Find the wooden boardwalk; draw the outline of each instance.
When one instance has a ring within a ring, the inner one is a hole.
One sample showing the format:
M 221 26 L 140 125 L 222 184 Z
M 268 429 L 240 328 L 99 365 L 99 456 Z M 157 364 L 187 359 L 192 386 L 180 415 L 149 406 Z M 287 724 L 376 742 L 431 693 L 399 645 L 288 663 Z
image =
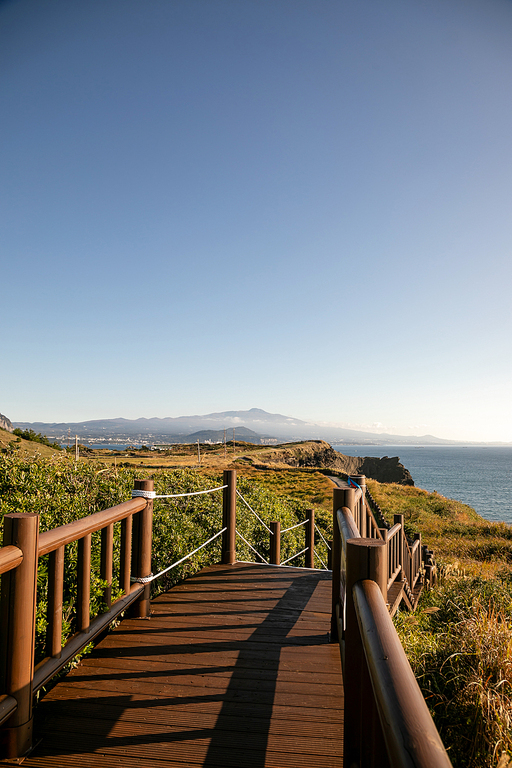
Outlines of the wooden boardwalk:
M 23 764 L 24 768 L 108 767 L 145 768 L 172 768 L 221 766 L 239 768 L 342 768 L 343 697 L 339 645 L 329 643 L 331 584 L 330 573 L 238 563 L 234 566 L 212 566 L 153 600 L 151 620 L 125 619 L 81 664 L 53 688 L 37 708 L 36 721 L 40 743 Z

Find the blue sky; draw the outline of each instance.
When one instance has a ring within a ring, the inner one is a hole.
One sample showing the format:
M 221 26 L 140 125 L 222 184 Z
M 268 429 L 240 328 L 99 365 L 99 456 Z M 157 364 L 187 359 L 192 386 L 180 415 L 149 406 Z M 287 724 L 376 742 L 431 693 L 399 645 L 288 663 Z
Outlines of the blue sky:
M 313 421 L 401 434 L 430 434 L 455 439 L 512 441 L 511 374 L 512 170 L 512 2 L 501 0 L 55 0 L 11 0 L 0 4 L 0 216 L 1 336 L 0 411 L 15 421 L 69 421 L 108 417 L 172 416 L 256 407 Z

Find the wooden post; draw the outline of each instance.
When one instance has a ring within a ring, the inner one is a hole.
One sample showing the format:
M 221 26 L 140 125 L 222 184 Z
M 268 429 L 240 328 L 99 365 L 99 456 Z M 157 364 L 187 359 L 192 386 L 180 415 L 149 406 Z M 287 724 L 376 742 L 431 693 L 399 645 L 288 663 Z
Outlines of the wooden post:
M 62 649 L 62 612 L 64 576 L 64 554 L 65 548 L 62 546 L 55 550 L 49 553 L 48 584 L 48 599 L 47 618 L 48 622 L 46 643 L 47 645 L 47 653 L 54 658 L 60 658 Z
M 375 723 L 375 714 L 372 710 L 375 705 L 368 673 L 353 600 L 352 590 L 355 583 L 364 579 L 376 581 L 385 599 L 387 592 L 387 555 L 385 542 L 375 539 L 348 539 L 346 546 L 346 616 L 344 684 L 345 700 L 351 704 L 345 708 L 344 721 L 344 767 L 351 768 L 355 765 L 361 765 L 361 755 L 367 751 L 364 738 L 368 735 L 365 729 L 368 723 Z
M 129 517 L 125 518 L 121 521 L 121 541 L 120 564 L 120 585 L 126 595 L 130 591 L 131 585 L 130 579 L 131 571 L 132 528 L 133 519 L 131 515 Z
M 145 578 L 151 575 L 152 524 L 153 520 L 153 498 L 146 498 L 146 507 L 133 516 L 132 557 L 132 567 L 133 575 L 138 578 Z M 135 602 L 131 615 L 137 618 L 150 618 L 150 584 L 147 583 L 141 596 Z M 135 480 L 134 489 L 149 492 L 154 490 L 153 480 Z
M 327 540 L 328 547 L 327 548 L 327 568 L 332 571 L 332 551 L 333 541 L 331 540 Z
M 276 565 L 280 565 L 280 551 L 281 525 L 280 521 L 274 521 L 270 523 L 270 563 Z
M 91 532 L 78 540 L 77 582 L 77 597 L 76 614 L 77 630 L 87 632 L 90 625 L 90 590 L 91 568 Z
M 418 553 L 417 557 L 418 561 L 419 561 L 417 565 L 419 571 L 421 569 L 422 551 L 422 544 L 421 533 L 415 533 L 414 536 L 414 541 L 418 541 Z
M 354 481 L 361 489 L 362 495 L 359 505 L 359 514 L 358 525 L 360 534 L 362 538 L 371 537 L 370 532 L 367 527 L 366 498 L 365 499 L 366 489 L 366 476 L 361 474 L 362 475 L 351 475 L 350 479 Z
M 340 489 L 341 493 L 340 496 L 341 500 L 340 507 L 346 507 L 351 511 L 357 526 L 359 527 L 359 517 L 358 513 L 356 509 L 355 494 L 355 488 L 351 487 L 348 487 L 344 489 Z
M 404 535 L 405 537 L 404 528 L 404 514 L 394 514 L 394 524 L 401 523 L 401 530 L 399 536 L 398 552 L 399 562 L 401 566 L 401 570 L 399 575 L 397 577 L 396 581 L 404 581 Z
M 331 626 L 330 641 L 336 643 L 339 639 L 338 633 L 337 608 L 339 611 L 341 591 L 340 575 L 341 569 L 341 538 L 337 515 L 337 511 L 345 505 L 345 489 L 333 488 L 333 535 L 331 555 L 332 575 L 332 605 Z
M 389 545 L 388 541 L 389 537 L 389 530 L 386 528 L 379 528 L 382 538 L 386 548 L 386 591 L 385 595 L 386 604 L 388 604 L 387 597 L 387 581 L 390 577 L 390 560 Z
M 313 508 L 306 511 L 307 519 L 305 527 L 305 546 L 307 550 L 305 554 L 305 567 L 313 569 L 314 567 L 314 523 L 315 517 Z
M 233 565 L 236 561 L 236 470 L 225 470 L 223 473 L 223 485 L 227 486 L 223 492 L 223 520 L 222 527 L 227 529 L 222 536 L 222 563 Z
M 24 513 L 11 513 L 4 516 L 4 546 L 15 545 L 23 551 L 23 560 L 20 565 L 2 576 L 2 613 L 3 623 L 2 630 L 6 652 L 2 692 L 15 698 L 17 702 L 17 709 L 2 728 L 0 739 L 0 757 L 6 759 L 20 758 L 31 749 L 33 720 L 32 708 L 33 688 L 37 575 L 39 515 Z
M 102 579 L 108 583 L 104 591 L 104 600 L 108 608 L 111 608 L 113 561 L 113 524 L 110 524 L 101 530 L 101 553 L 100 574 Z

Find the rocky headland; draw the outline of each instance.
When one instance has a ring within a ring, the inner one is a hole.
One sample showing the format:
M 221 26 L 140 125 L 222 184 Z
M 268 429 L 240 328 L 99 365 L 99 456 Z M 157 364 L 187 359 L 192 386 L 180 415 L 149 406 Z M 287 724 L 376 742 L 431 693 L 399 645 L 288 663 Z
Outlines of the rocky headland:
M 382 483 L 396 483 L 409 486 L 414 486 L 414 481 L 409 471 L 403 466 L 398 457 L 354 457 L 346 456 L 333 449 L 329 443 L 318 440 L 301 443 L 291 443 L 257 452 L 257 457 L 253 455 L 252 461 L 255 466 L 295 467 L 331 469 L 349 474 L 363 474 Z

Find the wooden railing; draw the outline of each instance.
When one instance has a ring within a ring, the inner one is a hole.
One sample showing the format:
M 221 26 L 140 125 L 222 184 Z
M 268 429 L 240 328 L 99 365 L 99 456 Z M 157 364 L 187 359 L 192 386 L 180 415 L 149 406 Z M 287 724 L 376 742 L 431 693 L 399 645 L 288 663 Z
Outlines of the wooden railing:
M 8 514 L 4 516 L 4 546 L 0 548 L 1 601 L 0 672 L 0 759 L 16 759 L 26 754 L 32 747 L 33 695 L 129 607 L 133 616 L 147 618 L 150 612 L 150 584 L 144 581 L 132 583 L 136 579 L 149 579 L 151 572 L 153 499 L 139 497 L 43 533 L 39 534 L 39 514 Z M 76 633 L 62 646 L 64 572 L 64 550 L 71 542 L 78 542 L 76 618 Z M 34 660 L 38 558 L 49 554 L 46 656 L 36 667 Z M 225 471 L 224 476 L 223 513 L 224 526 L 222 562 L 234 562 L 236 475 L 235 471 Z M 107 585 L 103 596 L 107 610 L 90 620 L 91 535 L 101 530 L 100 575 Z M 113 527 L 116 522 L 121 524 L 121 540 L 119 586 L 124 594 L 112 603 L 113 553 Z M 153 480 L 135 481 L 135 490 L 152 493 Z
M 278 521 L 272 521 L 269 526 L 270 540 L 270 554 L 269 563 L 273 565 L 285 565 L 304 553 L 304 562 L 306 568 L 314 569 L 315 541 L 315 519 L 314 510 L 308 508 L 305 520 L 287 529 L 281 530 L 281 523 Z M 282 537 L 289 530 L 300 526 L 304 527 L 304 548 L 285 561 L 281 563 L 281 543 Z
M 448 768 L 451 764 L 429 712 L 392 622 L 388 596 L 398 580 L 402 580 L 410 603 L 412 592 L 422 574 L 421 541 L 418 536 L 410 548 L 404 533 L 402 516 L 396 516 L 392 529 L 378 528 L 373 514 L 365 509 L 364 477 L 358 476 L 353 485 L 333 490 L 332 600 L 331 640 L 340 642 L 346 704 L 344 719 L 344 764 L 346 768 L 379 766 L 396 768 Z

